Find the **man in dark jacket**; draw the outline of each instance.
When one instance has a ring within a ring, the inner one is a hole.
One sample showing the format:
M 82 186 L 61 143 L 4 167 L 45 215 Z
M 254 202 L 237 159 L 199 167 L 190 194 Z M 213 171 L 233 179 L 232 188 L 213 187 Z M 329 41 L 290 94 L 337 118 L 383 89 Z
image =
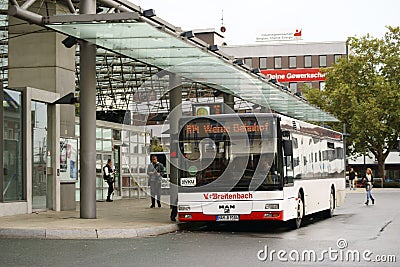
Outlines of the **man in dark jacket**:
M 157 197 L 157 201 L 158 207 L 161 207 L 160 197 L 162 177 L 164 173 L 164 167 L 162 163 L 158 162 L 158 160 L 157 156 L 153 155 L 151 158 L 151 162 L 152 161 L 149 165 L 147 169 L 147 173 L 149 176 L 149 181 L 151 196 L 151 204 L 150 208 L 154 208 L 155 206 L 155 201 Z
M 115 173 L 112 167 L 112 163 L 111 159 L 108 159 L 107 163 L 103 168 L 103 179 L 107 182 L 108 186 L 108 192 L 106 201 L 108 202 L 112 202 L 111 195 L 113 193 L 114 189 L 113 185 L 114 183 L 114 178 L 113 176 Z

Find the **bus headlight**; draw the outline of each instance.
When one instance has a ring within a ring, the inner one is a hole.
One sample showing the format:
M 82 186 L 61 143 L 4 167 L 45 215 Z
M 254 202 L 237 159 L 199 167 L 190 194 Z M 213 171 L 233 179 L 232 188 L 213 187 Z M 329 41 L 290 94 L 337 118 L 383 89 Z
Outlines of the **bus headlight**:
M 279 209 L 279 204 L 265 204 L 265 209 Z
M 190 211 L 190 206 L 188 205 L 179 205 L 178 208 L 179 211 Z

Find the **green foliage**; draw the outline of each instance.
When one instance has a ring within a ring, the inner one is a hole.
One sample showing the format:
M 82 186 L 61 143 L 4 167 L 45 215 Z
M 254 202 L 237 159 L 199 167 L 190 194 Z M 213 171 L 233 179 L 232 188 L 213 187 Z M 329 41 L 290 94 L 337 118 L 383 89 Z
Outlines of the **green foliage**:
M 151 152 L 163 152 L 164 150 L 162 145 L 157 137 L 153 137 L 153 138 L 150 143 L 151 143 Z
M 306 89 L 304 93 L 308 101 L 335 115 L 341 122 L 346 124 L 346 130 L 350 135 L 347 141 L 349 154 L 356 156 L 370 151 L 378 161 L 379 166 L 378 173 L 383 178 L 384 162 L 390 151 L 398 145 L 397 139 L 400 135 L 400 56 L 400 27 L 387 27 L 388 31 L 383 38 L 374 38 L 369 35 L 360 38 L 350 37 L 347 42 L 350 51 L 348 59 L 343 58 L 330 68 L 326 69 L 326 82 L 324 91 L 310 88 Z M 339 131 L 343 127 L 338 124 L 333 127 Z
M 162 145 L 152 145 L 151 147 L 151 151 L 154 152 L 163 152 L 163 148 Z

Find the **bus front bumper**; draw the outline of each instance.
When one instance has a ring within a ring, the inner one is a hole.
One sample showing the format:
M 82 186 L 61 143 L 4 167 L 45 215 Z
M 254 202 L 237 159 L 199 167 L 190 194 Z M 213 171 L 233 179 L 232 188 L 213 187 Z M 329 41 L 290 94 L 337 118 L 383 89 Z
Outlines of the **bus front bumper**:
M 178 212 L 178 218 L 180 222 L 208 221 L 219 221 L 223 222 L 230 221 L 261 221 L 266 220 L 283 221 L 283 211 L 256 211 L 249 214 L 230 214 L 212 215 L 208 215 L 201 212 Z

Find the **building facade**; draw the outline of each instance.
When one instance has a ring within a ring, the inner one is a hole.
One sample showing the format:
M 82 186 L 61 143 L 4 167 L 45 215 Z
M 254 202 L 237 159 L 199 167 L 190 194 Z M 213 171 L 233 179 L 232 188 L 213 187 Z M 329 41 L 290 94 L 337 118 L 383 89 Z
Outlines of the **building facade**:
M 237 59 L 242 59 L 244 63 L 252 69 L 257 68 L 270 79 L 275 80 L 279 83 L 286 85 L 293 93 L 301 93 L 304 86 L 323 89 L 325 85 L 325 76 L 320 69 L 330 67 L 341 58 L 346 58 L 348 54 L 348 48 L 344 41 L 336 42 L 304 43 L 290 42 L 292 43 L 271 43 L 237 46 L 224 46 L 220 49 L 227 54 L 233 56 Z

